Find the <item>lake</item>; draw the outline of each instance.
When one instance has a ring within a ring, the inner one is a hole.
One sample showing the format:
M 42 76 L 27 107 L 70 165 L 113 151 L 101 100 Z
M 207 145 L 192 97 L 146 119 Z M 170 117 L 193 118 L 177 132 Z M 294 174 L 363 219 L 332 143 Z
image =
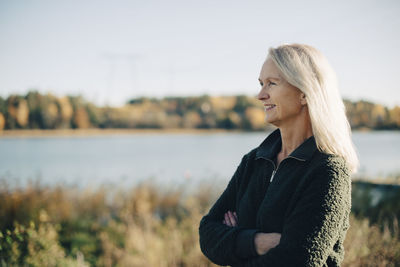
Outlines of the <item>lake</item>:
M 75 137 L 17 138 L 0 138 L 0 177 L 11 184 L 17 182 L 24 185 L 28 180 L 40 179 L 43 184 L 57 184 L 61 183 L 82 186 L 94 186 L 107 184 L 128 185 L 150 178 L 160 182 L 173 183 L 185 181 L 218 180 L 225 182 L 230 179 L 243 155 L 261 143 L 268 133 L 214 133 L 207 134 L 141 134 Z M 353 132 L 353 138 L 360 157 L 361 167 L 358 175 L 372 177 L 400 174 L 400 133 L 393 131 L 381 131 L 377 132 Z

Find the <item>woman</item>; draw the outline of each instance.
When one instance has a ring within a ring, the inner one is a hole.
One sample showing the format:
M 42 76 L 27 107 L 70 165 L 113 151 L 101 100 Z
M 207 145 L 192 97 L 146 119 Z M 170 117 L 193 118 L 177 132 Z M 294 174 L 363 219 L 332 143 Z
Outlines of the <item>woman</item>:
M 314 48 L 307 45 L 293 44 L 270 49 L 268 57 L 262 67 L 259 79 L 261 86 L 258 98 L 264 105 L 266 116 L 265 120 L 278 128 L 267 137 L 260 146 L 245 155 L 225 190 L 210 210 L 208 214 L 202 218 L 199 229 L 201 250 L 210 260 L 219 265 L 248 266 L 340 266 L 344 253 L 343 243 L 349 224 L 349 216 L 351 204 L 351 187 L 350 174 L 356 170 L 358 161 L 351 138 L 351 132 L 345 113 L 344 106 L 337 88 L 335 74 L 322 54 Z

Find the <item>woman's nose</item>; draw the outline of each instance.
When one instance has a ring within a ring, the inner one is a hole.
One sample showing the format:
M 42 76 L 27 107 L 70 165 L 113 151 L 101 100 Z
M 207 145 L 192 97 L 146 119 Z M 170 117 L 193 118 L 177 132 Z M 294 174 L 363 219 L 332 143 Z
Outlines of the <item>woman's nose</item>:
M 262 88 L 257 96 L 258 100 L 264 100 L 269 99 L 269 94 L 268 94 L 266 89 L 264 88 Z

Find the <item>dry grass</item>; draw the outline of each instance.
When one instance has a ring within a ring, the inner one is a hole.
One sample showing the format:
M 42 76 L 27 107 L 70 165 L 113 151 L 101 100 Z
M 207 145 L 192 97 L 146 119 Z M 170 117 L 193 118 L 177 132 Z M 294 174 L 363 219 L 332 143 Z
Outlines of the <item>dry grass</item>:
M 398 227 L 399 223 L 395 220 L 393 224 L 398 226 L 393 230 L 389 230 L 388 226 L 384 225 L 382 230 L 376 225 L 370 225 L 369 220 L 367 219 L 356 219 L 353 215 L 351 218 L 351 226 L 346 236 L 345 245 L 346 252 L 343 264 L 343 266 L 366 266 L 376 267 L 391 266 L 400 266 L 400 235 Z
M 33 183 L 25 188 L 10 189 L 4 182 L 0 188 L 0 231 L 0 266 L 173 266 L 215 266 L 206 259 L 200 251 L 198 237 L 198 225 L 201 218 L 216 198 L 218 190 L 205 185 L 198 187 L 188 195 L 186 187 L 161 189 L 154 184 L 144 183 L 124 191 L 107 188 L 101 188 L 94 190 L 81 190 L 70 187 L 48 187 Z M 345 244 L 346 252 L 343 266 L 400 266 L 400 246 L 398 229 L 393 231 L 386 227 L 370 226 L 368 219 L 357 219 L 353 215 Z

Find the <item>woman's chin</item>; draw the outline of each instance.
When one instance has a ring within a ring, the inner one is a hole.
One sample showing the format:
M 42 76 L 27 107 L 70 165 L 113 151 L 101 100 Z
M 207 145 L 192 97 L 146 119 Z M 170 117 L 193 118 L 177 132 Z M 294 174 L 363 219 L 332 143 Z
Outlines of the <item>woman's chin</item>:
M 265 122 L 268 124 L 269 124 L 273 125 L 277 127 L 276 122 L 276 120 L 274 118 L 267 115 L 265 118 Z

